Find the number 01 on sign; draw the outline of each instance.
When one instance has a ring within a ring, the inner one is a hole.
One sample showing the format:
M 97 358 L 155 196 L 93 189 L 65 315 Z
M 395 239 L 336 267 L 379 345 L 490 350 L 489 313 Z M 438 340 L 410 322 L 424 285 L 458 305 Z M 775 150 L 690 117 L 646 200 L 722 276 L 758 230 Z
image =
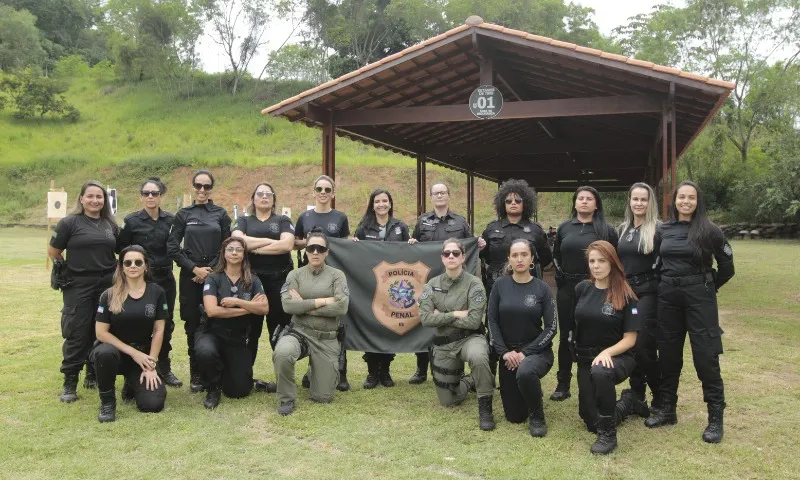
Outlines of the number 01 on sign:
M 501 112 L 503 104 L 503 98 L 500 90 L 496 87 L 489 85 L 481 85 L 472 92 L 469 102 L 469 107 L 472 114 L 479 119 L 490 119 L 495 117 Z

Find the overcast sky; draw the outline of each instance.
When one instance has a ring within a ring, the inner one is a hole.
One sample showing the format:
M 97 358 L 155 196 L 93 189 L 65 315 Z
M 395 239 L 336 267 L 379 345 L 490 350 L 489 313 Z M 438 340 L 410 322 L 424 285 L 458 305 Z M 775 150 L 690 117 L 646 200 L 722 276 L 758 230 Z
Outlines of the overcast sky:
M 650 11 L 655 4 L 668 3 L 668 0 L 572 0 L 577 3 L 593 8 L 595 12 L 594 19 L 602 33 L 607 35 L 616 27 L 625 23 L 629 17 Z M 270 27 L 268 34 L 268 43 L 261 53 L 251 62 L 250 69 L 251 73 L 257 76 L 265 64 L 268 52 L 279 47 L 290 33 L 292 28 L 289 22 L 274 22 Z M 223 50 L 205 34 L 200 43 L 200 56 L 203 70 L 210 72 L 217 72 L 225 70 L 227 63 L 225 59 Z M 672 0 L 672 4 L 682 4 L 682 0 Z

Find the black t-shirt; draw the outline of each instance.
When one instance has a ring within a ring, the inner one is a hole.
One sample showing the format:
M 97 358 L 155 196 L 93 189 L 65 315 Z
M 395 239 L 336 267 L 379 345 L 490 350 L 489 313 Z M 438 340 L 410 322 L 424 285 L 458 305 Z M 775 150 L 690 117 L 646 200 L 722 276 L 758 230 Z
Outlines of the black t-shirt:
M 123 310 L 118 314 L 114 314 L 109 310 L 110 296 L 110 288 L 101 295 L 95 319 L 98 322 L 110 324 L 109 331 L 125 344 L 150 345 L 154 322 L 158 320 L 167 320 L 169 313 L 165 291 L 157 284 L 148 282 L 144 293 L 140 299 L 134 299 L 129 295 L 123 304 Z
M 549 286 L 534 276 L 530 282 L 522 284 L 516 282 L 510 274 L 497 279 L 490 294 L 487 316 L 492 346 L 500 357 L 512 349 L 521 351 L 526 355 L 538 353 L 550 348 L 557 328 L 556 304 Z
M 591 281 L 585 280 L 575 286 L 577 302 L 575 307 L 576 341 L 578 347 L 592 347 L 604 349 L 614 345 L 622 339 L 625 332 L 638 331 L 640 327 L 640 321 L 637 300 L 630 299 L 623 310 L 619 311 L 614 309 L 612 304 L 606 301 L 607 290 L 597 288 Z
M 558 228 L 554 244 L 553 255 L 563 273 L 588 275 L 588 265 L 585 255 L 586 248 L 595 241 L 603 239 L 596 234 L 593 222 L 581 223 L 576 217 L 561 224 Z M 616 247 L 618 242 L 618 236 L 614 229 L 608 226 L 607 241 Z
M 52 233 L 50 244 L 53 248 L 66 251 L 66 263 L 69 271 L 80 273 L 100 272 L 114 269 L 116 265 L 115 251 L 118 233 L 116 226 L 104 219 L 94 219 L 81 214 L 70 214 L 59 221 Z
M 323 213 L 319 213 L 313 210 L 308 210 L 300 214 L 296 223 L 295 237 L 304 239 L 309 232 L 315 227 L 320 227 L 327 236 L 337 238 L 347 238 L 350 234 L 349 225 L 347 217 L 343 212 L 334 209 L 329 212 Z
M 243 279 L 239 278 L 235 285 L 231 281 L 225 273 L 212 273 L 207 276 L 204 284 L 203 291 L 203 296 L 216 296 L 218 305 L 223 298 L 230 297 L 234 297 L 249 301 L 259 294 L 264 294 L 264 290 L 260 279 L 256 276 L 252 276 L 252 280 L 250 288 L 245 288 Z M 258 316 L 251 314 L 246 314 L 239 317 L 220 319 L 210 318 L 211 328 L 218 326 L 246 332 L 251 320 Z
M 290 219 L 283 215 L 277 215 L 273 214 L 267 220 L 263 221 L 259 220 L 256 216 L 242 216 L 238 217 L 236 226 L 233 230 L 238 230 L 250 237 L 265 238 L 279 240 L 282 233 L 290 233 L 294 235 L 295 231 L 294 227 Z M 291 267 L 292 261 L 290 253 L 275 255 L 262 255 L 249 253 L 248 257 L 252 271 L 258 273 L 270 273 L 284 270 Z
M 622 263 L 627 276 L 631 276 L 652 273 L 654 269 L 654 265 L 656 261 L 656 253 L 644 254 L 639 250 L 639 244 L 641 233 L 638 227 L 629 226 L 627 230 L 621 234 L 617 247 L 617 253 Z

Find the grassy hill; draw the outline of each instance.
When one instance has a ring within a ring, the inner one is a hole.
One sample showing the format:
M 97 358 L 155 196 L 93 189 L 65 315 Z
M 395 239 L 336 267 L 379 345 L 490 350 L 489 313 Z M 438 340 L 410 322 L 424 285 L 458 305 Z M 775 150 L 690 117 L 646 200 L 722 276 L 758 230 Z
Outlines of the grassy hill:
M 272 84 L 261 87 L 256 101 L 253 89 L 242 91 L 236 98 L 223 93 L 207 84 L 214 77 L 204 77 L 198 88 L 209 92 L 188 100 L 170 97 L 152 83 L 118 86 L 102 84 L 88 77 L 73 78 L 66 98 L 81 111 L 81 122 L 71 123 L 53 119 L 22 121 L 13 119 L 8 111 L 0 113 L 0 223 L 44 224 L 46 192 L 52 179 L 69 193 L 69 203 L 73 204 L 80 185 L 87 179 L 95 179 L 118 189 L 122 214 L 139 208 L 137 192 L 140 181 L 148 175 L 159 174 L 170 188 L 165 205 L 172 211 L 183 193 L 189 193 L 191 171 L 203 167 L 214 169 L 220 187 L 215 192 L 216 201 L 231 209 L 234 203 L 244 206 L 254 183 L 267 180 L 277 188 L 280 206 L 292 207 L 293 217 L 310 202 L 310 184 L 321 171 L 321 144 L 319 130 L 262 115 L 259 109 L 294 95 L 308 86 L 294 83 Z M 370 190 L 377 187 L 389 188 L 395 198 L 395 211 L 407 222 L 415 217 L 415 160 L 342 139 L 337 139 L 337 207 L 347 212 L 353 224 L 362 216 Z M 443 180 L 452 185 L 455 210 L 464 213 L 466 209 L 466 177 L 444 168 L 428 168 L 428 181 Z M 556 224 L 568 214 L 569 195 L 540 195 L 540 221 L 545 227 Z M 494 217 L 490 205 L 496 186 L 488 181 L 476 180 L 476 222 L 479 230 Z

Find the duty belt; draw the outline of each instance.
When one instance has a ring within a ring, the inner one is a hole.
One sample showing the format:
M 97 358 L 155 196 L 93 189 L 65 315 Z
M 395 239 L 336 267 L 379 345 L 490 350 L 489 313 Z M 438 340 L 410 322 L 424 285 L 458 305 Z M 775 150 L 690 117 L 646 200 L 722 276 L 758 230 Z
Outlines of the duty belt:
M 714 283 L 713 273 L 707 271 L 707 273 L 685 276 L 675 277 L 665 276 L 661 275 L 661 281 L 674 286 L 687 286 L 706 283 L 710 282 Z
M 292 328 L 300 327 L 296 331 L 301 334 L 317 338 L 321 340 L 330 339 L 337 339 L 337 330 L 329 331 L 324 331 L 318 330 L 308 327 L 302 325 L 298 325 Z
M 572 282 L 579 282 L 588 279 L 588 275 L 586 274 L 573 274 L 567 273 L 562 271 L 562 275 L 564 279 L 569 281 Z
M 440 346 L 464 339 L 472 335 L 478 334 L 478 331 L 471 331 L 465 330 L 460 332 L 454 333 L 450 335 L 444 336 L 434 336 L 433 341 L 433 345 Z
M 591 362 L 597 355 L 605 349 L 597 347 L 584 347 L 576 346 L 575 349 L 576 356 L 578 361 L 583 362 L 587 361 Z
M 89 271 L 79 272 L 68 270 L 68 276 L 73 277 L 88 277 L 95 276 L 99 277 L 108 275 L 114 272 L 114 268 L 98 271 Z
M 655 272 L 649 272 L 647 273 L 638 274 L 632 275 L 628 275 L 627 280 L 628 284 L 632 286 L 638 286 L 649 282 L 657 278 Z

